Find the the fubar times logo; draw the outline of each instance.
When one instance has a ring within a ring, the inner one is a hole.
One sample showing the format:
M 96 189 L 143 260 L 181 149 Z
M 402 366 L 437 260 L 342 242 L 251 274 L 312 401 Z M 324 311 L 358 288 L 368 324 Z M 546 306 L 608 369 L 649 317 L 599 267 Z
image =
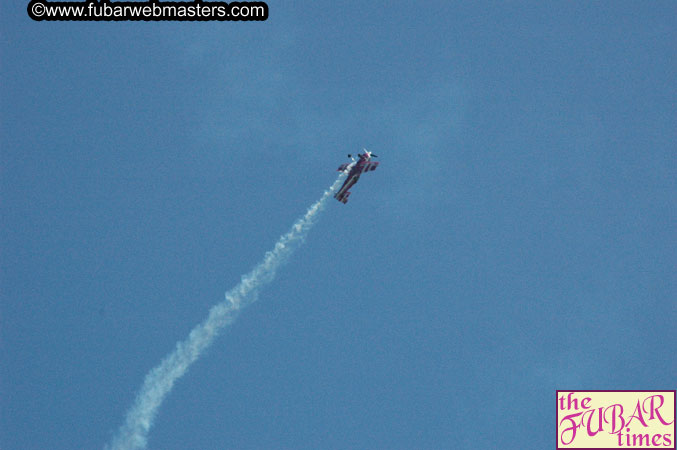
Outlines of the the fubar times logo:
M 572 449 L 661 449 L 665 450 L 676 449 L 675 390 L 653 391 L 578 391 L 556 390 L 557 412 L 557 450 Z

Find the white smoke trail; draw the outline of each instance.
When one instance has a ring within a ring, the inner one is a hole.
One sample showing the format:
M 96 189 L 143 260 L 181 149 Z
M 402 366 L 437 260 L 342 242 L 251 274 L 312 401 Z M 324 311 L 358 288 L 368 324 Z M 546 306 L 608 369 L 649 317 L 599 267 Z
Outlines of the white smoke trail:
M 207 318 L 193 329 L 185 340 L 177 343 L 175 350 L 147 374 L 142 387 L 117 434 L 107 448 L 115 450 L 142 449 L 146 447 L 147 437 L 158 409 L 167 395 L 171 390 L 176 380 L 183 376 L 191 365 L 211 344 L 225 326 L 233 322 L 238 311 L 255 300 L 258 289 L 273 279 L 278 269 L 302 242 L 318 214 L 323 208 L 329 196 L 338 189 L 343 178 L 350 168 L 348 167 L 318 201 L 311 206 L 303 217 L 298 220 L 287 233 L 280 237 L 273 250 L 267 252 L 263 260 L 249 273 L 243 276 L 240 283 L 225 294 L 225 300 L 212 307 Z

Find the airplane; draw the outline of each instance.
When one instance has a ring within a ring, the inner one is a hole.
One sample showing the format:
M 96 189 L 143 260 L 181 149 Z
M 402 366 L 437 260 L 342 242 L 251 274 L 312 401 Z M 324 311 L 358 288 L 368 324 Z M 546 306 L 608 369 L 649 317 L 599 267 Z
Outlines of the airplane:
M 375 170 L 379 163 L 370 160 L 373 157 L 378 157 L 365 149 L 363 154 L 358 155 L 359 160 L 356 163 L 354 158 L 350 154 L 347 156 L 353 160 L 352 166 L 349 171 L 347 179 L 339 190 L 334 196 L 337 200 L 345 204 L 346 204 L 351 193 L 349 190 L 359 179 L 362 173 Z M 351 165 L 351 163 L 344 163 L 337 170 L 344 173 Z

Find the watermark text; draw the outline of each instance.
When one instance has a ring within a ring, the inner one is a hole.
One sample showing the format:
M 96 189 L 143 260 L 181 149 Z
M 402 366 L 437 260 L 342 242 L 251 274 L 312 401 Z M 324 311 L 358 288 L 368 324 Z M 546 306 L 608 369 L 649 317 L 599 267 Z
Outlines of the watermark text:
M 229 3 L 216 1 L 164 2 L 153 0 L 142 2 L 134 2 L 126 1 L 112 2 L 108 0 L 95 1 L 91 0 L 80 2 L 69 2 L 41 0 L 31 0 L 27 8 L 28 15 L 34 20 L 39 21 L 265 21 L 268 17 L 268 5 L 264 2 L 255 1 L 251 2 L 233 2 Z

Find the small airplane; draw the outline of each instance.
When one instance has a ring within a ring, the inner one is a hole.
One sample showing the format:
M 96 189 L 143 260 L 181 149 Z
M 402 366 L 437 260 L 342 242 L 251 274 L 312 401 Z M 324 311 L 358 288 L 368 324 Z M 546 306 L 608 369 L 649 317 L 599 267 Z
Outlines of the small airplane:
M 349 190 L 359 179 L 362 173 L 375 170 L 379 163 L 370 160 L 373 157 L 378 157 L 365 149 L 363 154 L 358 155 L 359 160 L 356 163 L 354 158 L 349 153 L 348 157 L 352 159 L 354 163 L 346 163 L 341 165 L 338 169 L 338 171 L 343 172 L 350 168 L 347 179 L 346 180 L 340 189 L 334 196 L 338 201 L 346 204 L 351 193 Z

